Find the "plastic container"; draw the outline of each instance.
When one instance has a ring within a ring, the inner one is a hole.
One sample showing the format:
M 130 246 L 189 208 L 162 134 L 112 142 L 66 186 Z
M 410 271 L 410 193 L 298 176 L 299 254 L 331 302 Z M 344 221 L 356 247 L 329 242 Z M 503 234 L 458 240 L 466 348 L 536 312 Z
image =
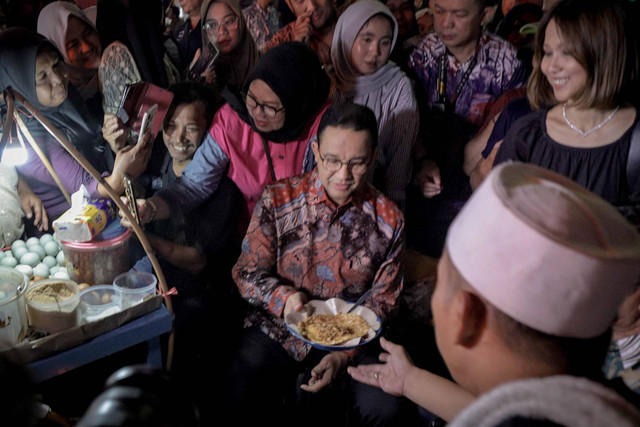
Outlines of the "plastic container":
M 129 268 L 128 242 L 132 233 L 119 225 L 119 221 L 113 223 L 95 239 L 89 242 L 78 242 L 60 241 L 64 255 L 69 278 L 78 283 L 86 283 L 93 286 L 98 284 L 111 283 L 117 275 L 126 272 Z
M 117 294 L 120 298 L 121 307 L 123 310 L 140 303 L 153 296 L 156 292 L 157 278 L 151 273 L 135 271 L 131 271 L 119 275 L 114 279 L 113 284 Z
M 81 316 L 79 306 L 79 291 L 77 283 L 71 280 L 57 279 L 46 279 L 36 282 L 27 288 L 25 297 L 29 323 L 34 330 L 47 332 L 51 334 L 79 325 L 81 321 Z
M 111 285 L 96 285 L 83 290 L 79 295 L 81 311 L 83 323 L 89 323 L 104 318 L 121 311 L 120 304 L 120 298 L 116 293 L 115 288 Z
M 5 350 L 14 346 L 23 339 L 27 332 L 28 326 L 24 295 L 27 285 L 27 279 L 25 275 L 9 267 L 0 266 L 0 351 Z

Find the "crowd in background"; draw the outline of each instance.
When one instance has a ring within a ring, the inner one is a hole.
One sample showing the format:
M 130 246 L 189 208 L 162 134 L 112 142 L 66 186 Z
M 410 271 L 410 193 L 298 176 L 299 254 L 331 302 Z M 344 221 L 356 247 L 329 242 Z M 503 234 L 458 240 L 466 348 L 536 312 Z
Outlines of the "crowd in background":
M 231 412 L 242 426 L 268 421 L 296 424 L 311 411 L 316 426 L 338 419 L 346 425 L 434 425 L 458 419 L 460 425 L 472 425 L 484 415 L 471 402 L 502 382 L 551 374 L 620 382 L 621 401 L 637 404 L 640 391 L 640 292 L 635 288 L 639 255 L 640 198 L 639 59 L 635 2 L 583 0 L 262 0 L 0 1 L 0 89 L 15 89 L 64 135 L 105 179 L 97 181 L 33 116 L 19 109 L 27 131 L 36 139 L 50 166 L 28 146 L 27 163 L 14 166 L 0 164 L 0 248 L 18 239 L 42 235 L 69 206 L 68 196 L 84 185 L 91 197 L 110 198 L 106 185 L 122 195 L 124 174 L 134 179 L 140 219 L 174 294 L 176 340 L 173 373 L 195 403 L 204 426 Z M 443 326 L 436 325 L 431 351 L 447 365 L 435 375 L 417 369 L 401 347 L 383 338 L 379 347 L 324 353 L 291 335 L 282 320 L 310 300 L 340 297 L 351 301 L 372 289 L 366 305 L 385 321 L 394 319 L 409 282 L 404 262 L 411 253 L 424 263 L 440 261 L 431 319 L 458 324 L 442 307 L 459 307 L 461 320 L 455 345 L 444 341 Z M 170 90 L 173 99 L 157 135 L 135 133 L 118 112 L 124 89 L 142 81 Z M 539 275 L 541 288 L 562 276 L 566 288 L 522 294 L 546 305 L 582 292 L 586 302 L 566 302 L 566 320 L 552 311 L 544 317 L 495 294 L 516 295 L 510 284 L 525 285 L 526 274 Z M 515 182 L 546 182 L 568 189 L 549 196 L 541 187 L 522 199 Z M 481 345 L 485 327 L 503 338 L 509 329 L 517 337 L 502 348 Z M 577 253 L 569 254 L 529 236 L 529 227 Z M 154 272 L 150 259 L 132 254 L 131 269 Z M 563 425 L 551 409 L 524 415 Z M 473 357 L 490 359 L 504 356 L 502 368 L 473 362 Z M 202 325 L 210 325 L 222 347 L 201 336 Z M 596 292 L 596 279 L 625 291 Z M 633 408 L 619 414 L 621 426 L 638 416 Z M 565 199 L 585 201 L 583 210 L 563 205 Z M 490 425 L 520 425 L 518 415 Z M 506 241 L 522 237 L 532 252 Z M 550 384 L 561 395 L 575 384 Z M 9 120 L 6 101 L 0 105 L 3 124 Z M 509 169 L 513 162 L 529 164 L 521 172 Z M 509 229 L 511 215 L 527 219 Z M 470 355 L 454 354 L 450 346 L 466 348 Z M 597 311 L 596 299 L 611 299 Z M 589 308 L 595 320 L 578 314 Z M 530 350 L 536 341 L 546 350 Z M 550 252 L 566 263 L 545 257 Z

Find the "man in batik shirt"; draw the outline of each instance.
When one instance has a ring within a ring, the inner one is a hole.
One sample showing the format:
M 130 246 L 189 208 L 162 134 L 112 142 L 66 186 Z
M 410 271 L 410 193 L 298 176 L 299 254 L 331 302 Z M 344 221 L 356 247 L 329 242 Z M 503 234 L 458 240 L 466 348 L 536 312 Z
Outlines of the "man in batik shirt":
M 440 258 L 448 226 L 471 193 L 469 179 L 462 169 L 464 148 L 484 121 L 488 105 L 508 90 L 522 86 L 526 80 L 526 69 L 516 56 L 517 52 L 508 42 L 483 30 L 482 25 L 492 14 L 491 0 L 431 0 L 434 17 L 434 32 L 425 36 L 410 55 L 409 66 L 417 82 L 416 89 L 421 107 L 421 133 L 423 144 L 416 145 L 415 182 L 419 185 L 408 189 L 406 209 L 408 245 L 431 257 Z
M 280 17 L 279 13 L 273 6 L 274 0 L 256 0 L 253 4 L 247 7 L 242 10 L 248 29 L 258 48 L 263 53 L 265 45 L 280 29 Z
M 328 70 L 331 68 L 331 54 L 330 54 L 334 31 L 337 20 L 337 12 L 333 0 L 285 0 L 287 4 L 296 17 L 295 21 L 291 22 L 278 31 L 275 35 L 265 46 L 266 51 L 284 42 L 299 41 L 308 44 L 318 56 L 322 65 Z
M 256 207 L 242 247 L 242 253 L 233 271 L 234 279 L 249 308 L 239 354 L 231 368 L 232 376 L 228 393 L 233 402 L 228 406 L 235 416 L 256 416 L 263 424 L 281 423 L 284 414 L 283 398 L 296 391 L 306 399 L 336 394 L 338 379 L 351 358 L 358 358 L 362 353 L 340 351 L 328 352 L 319 350 L 292 335 L 284 325 L 284 317 L 293 310 L 301 310 L 308 300 L 325 300 L 336 297 L 353 302 L 370 288 L 374 290 L 364 304 L 384 320 L 395 305 L 402 286 L 399 270 L 403 241 L 404 219 L 398 207 L 366 181 L 367 170 L 373 162 L 377 137 L 377 123 L 372 111 L 363 105 L 332 105 L 323 117 L 318 130 L 319 139 L 311 144 L 318 167 L 304 175 L 283 180 L 266 187 Z M 351 398 L 338 400 L 338 406 L 323 405 L 324 410 L 314 413 L 314 420 L 323 417 L 349 401 L 357 418 L 368 417 L 381 420 L 382 425 L 395 425 L 407 401 L 374 393 L 372 388 L 363 389 L 352 381 L 340 390 L 348 390 Z M 252 425 L 255 419 L 246 419 L 238 425 Z M 305 370 L 310 370 L 310 377 L 303 378 Z
M 409 63 L 422 87 L 429 103 L 445 102 L 454 108 L 456 114 L 477 127 L 481 125 L 484 119 L 485 108 L 489 102 L 497 98 L 508 90 L 522 86 L 526 80 L 526 72 L 523 64 L 516 57 L 517 52 L 508 42 L 494 35 L 482 31 L 482 24 L 492 9 L 487 0 L 433 0 L 434 26 L 435 31 L 425 36 L 410 56 Z M 444 97 L 440 94 L 438 84 L 441 65 L 445 74 L 444 84 Z

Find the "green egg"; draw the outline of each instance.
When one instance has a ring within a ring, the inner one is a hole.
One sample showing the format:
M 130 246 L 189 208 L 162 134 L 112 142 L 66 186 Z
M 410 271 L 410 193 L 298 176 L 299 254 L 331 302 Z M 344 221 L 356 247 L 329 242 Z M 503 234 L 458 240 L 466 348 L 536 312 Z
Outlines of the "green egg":
M 56 256 L 59 251 L 59 247 L 56 241 L 49 241 L 44 243 L 43 247 L 46 254 L 52 256 Z
M 12 248 L 13 255 L 16 259 L 20 259 L 23 255 L 29 252 L 28 248 L 25 246 L 19 246 L 15 248 Z
M 12 250 L 18 247 L 25 247 L 26 245 L 26 244 L 23 240 L 19 239 L 19 240 L 14 241 L 11 246 Z
M 26 276 L 27 276 L 29 280 L 33 278 L 34 274 L 34 271 L 32 267 L 28 265 L 20 264 L 13 268 L 18 271 L 22 273 Z
M 55 257 L 53 256 L 48 255 L 43 259 L 42 263 L 46 265 L 49 268 L 55 267 L 57 265 L 57 261 Z
M 52 267 L 50 267 L 49 272 L 49 273 L 52 278 L 55 274 L 55 273 L 59 271 L 62 267 L 56 265 Z
M 39 238 L 35 237 L 30 237 L 32 238 L 27 239 L 26 244 L 26 246 L 31 246 L 35 244 L 39 244 L 40 241 Z
M 59 251 L 57 255 L 56 254 L 56 259 L 59 265 L 63 265 L 65 264 L 65 260 L 64 253 L 63 251 Z
M 29 252 L 25 254 L 20 258 L 20 264 L 27 265 L 28 265 L 33 268 L 34 267 L 40 262 L 40 258 L 38 254 L 33 252 Z
M 43 245 L 47 242 L 52 241 L 53 237 L 51 234 L 44 234 L 40 237 L 39 242 L 42 246 Z
M 4 258 L 7 254 L 8 253 L 12 253 L 8 251 L 0 251 L 0 259 Z
M 33 275 L 36 276 L 41 276 L 46 278 L 49 277 L 50 271 L 49 273 L 49 268 L 46 264 L 42 263 L 37 264 L 33 269 Z
M 43 248 L 38 244 L 34 245 L 28 246 L 29 252 L 37 253 L 39 256 L 41 261 L 47 255 L 45 252 L 44 248 Z
M 0 260 L 0 265 L 11 267 L 14 267 L 18 265 L 18 260 L 12 256 L 7 256 L 1 259 Z

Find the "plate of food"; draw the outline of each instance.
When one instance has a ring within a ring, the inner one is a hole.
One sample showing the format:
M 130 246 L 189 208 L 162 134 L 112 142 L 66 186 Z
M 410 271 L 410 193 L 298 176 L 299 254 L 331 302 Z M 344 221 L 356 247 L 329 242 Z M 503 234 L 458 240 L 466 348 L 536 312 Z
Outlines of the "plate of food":
M 285 318 L 286 325 L 290 332 L 300 339 L 319 349 L 330 351 L 350 349 L 368 343 L 378 336 L 381 330 L 381 320 L 372 310 L 361 305 L 351 313 L 347 313 L 354 303 L 347 302 L 339 298 L 333 298 L 325 301 L 319 300 L 313 300 L 309 302 L 299 311 L 292 311 Z

